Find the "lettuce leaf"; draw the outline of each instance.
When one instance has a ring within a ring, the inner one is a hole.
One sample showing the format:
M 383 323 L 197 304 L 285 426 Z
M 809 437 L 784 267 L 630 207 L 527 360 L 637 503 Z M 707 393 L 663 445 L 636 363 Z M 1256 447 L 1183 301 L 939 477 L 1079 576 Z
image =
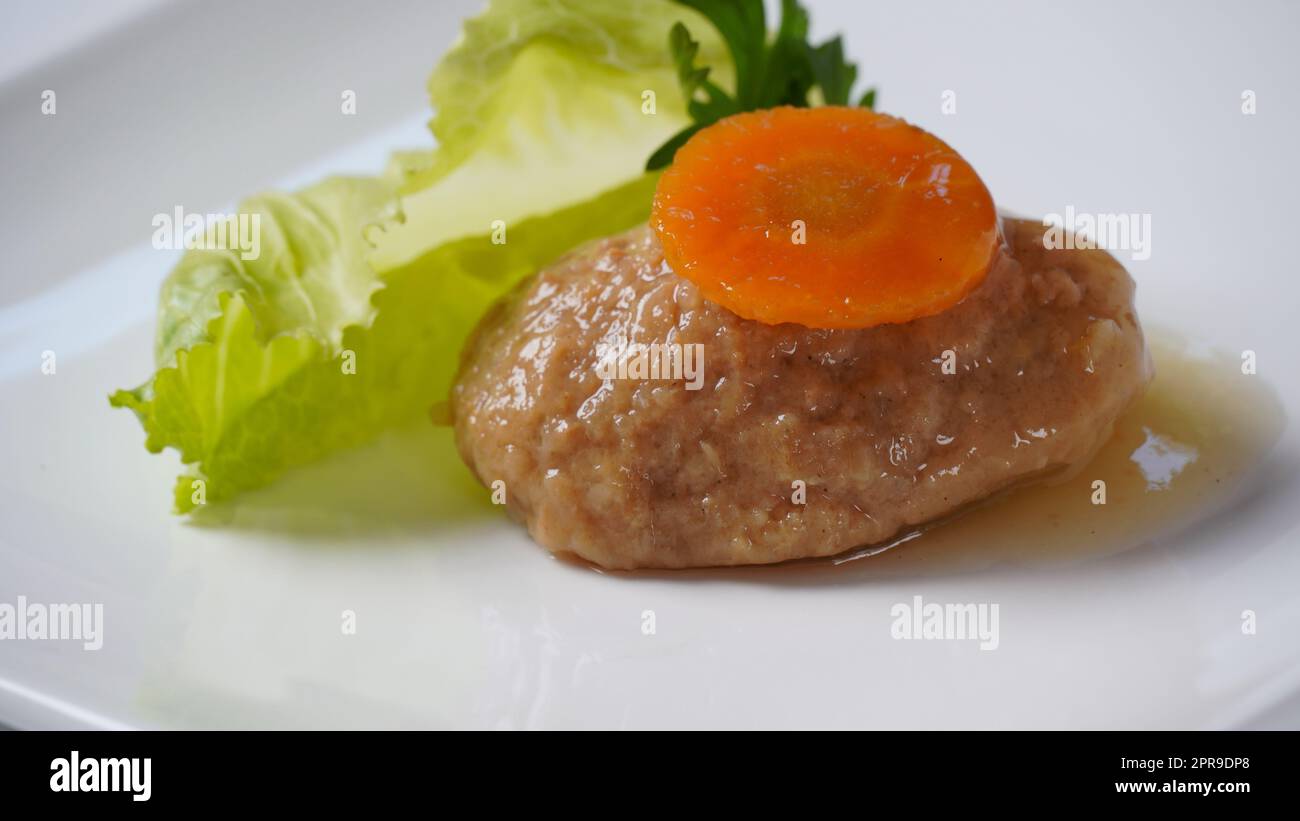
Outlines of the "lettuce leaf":
M 647 219 L 655 178 L 640 174 L 645 154 L 687 122 L 666 43 L 672 22 L 692 14 L 663 0 L 496 0 L 482 16 L 466 23 L 465 35 L 434 72 L 428 85 L 437 113 L 430 126 L 440 141 L 436 150 L 395 153 L 389 172 L 376 178 L 333 178 L 296 193 L 256 196 L 239 207 L 261 219 L 261 254 L 251 261 L 223 251 L 189 250 L 168 277 L 160 299 L 155 375 L 140 388 L 113 393 L 111 404 L 135 411 L 146 432 L 149 451 L 175 448 L 189 469 L 175 484 L 175 508 L 182 513 L 268 483 L 286 470 L 358 444 L 418 416 L 447 395 L 465 338 L 490 304 L 528 275 L 586 240 L 619 232 Z M 646 91 L 655 92 L 653 113 L 645 113 Z M 704 47 L 723 53 L 715 40 Z
M 331 178 L 295 194 L 269 193 L 248 199 L 239 208 L 239 213 L 257 217 L 261 236 L 258 256 L 244 261 L 238 251 L 194 249 L 186 253 L 161 288 L 155 356 L 159 365 L 173 362 L 177 353 L 209 337 L 209 323 L 222 313 L 220 295 L 240 293 L 264 339 L 283 333 L 306 331 L 323 343 L 337 347 L 345 326 L 368 323 L 374 313 L 369 298 L 382 285 L 366 261 L 371 249 L 359 227 L 394 218 L 398 205 L 396 183 L 390 178 Z
M 208 323 L 207 339 L 176 352 L 176 367 L 162 368 L 147 387 L 114 393 L 112 404 L 136 410 L 148 432 L 147 447 L 154 453 L 170 445 L 199 470 L 177 478 L 175 508 L 182 513 L 269 482 L 289 467 L 308 463 L 336 450 L 357 445 L 424 412 L 447 395 L 465 337 L 493 301 L 539 267 L 594 236 L 612 234 L 646 220 L 656 178 L 648 174 L 606 194 L 549 215 L 527 220 L 513 228 L 506 245 L 493 245 L 490 234 L 446 243 L 391 273 L 372 299 L 374 322 L 343 327 L 339 345 L 332 345 L 308 326 L 266 338 L 258 326 L 256 304 L 243 292 L 220 292 L 218 312 Z
M 666 0 L 495 0 L 484 15 L 466 22 L 462 39 L 447 53 L 428 81 L 429 96 L 436 113 L 429 125 L 439 143 L 430 161 L 411 171 L 402 189 L 403 224 L 391 226 L 378 238 L 372 262 L 380 272 L 413 257 L 436 242 L 486 231 L 498 219 L 504 223 L 582 201 L 643 173 L 645 156 L 691 120 L 677 86 L 677 70 L 667 42 L 675 21 L 688 20 L 709 33 L 701 39 L 701 55 L 729 71 L 726 48 L 697 12 Z

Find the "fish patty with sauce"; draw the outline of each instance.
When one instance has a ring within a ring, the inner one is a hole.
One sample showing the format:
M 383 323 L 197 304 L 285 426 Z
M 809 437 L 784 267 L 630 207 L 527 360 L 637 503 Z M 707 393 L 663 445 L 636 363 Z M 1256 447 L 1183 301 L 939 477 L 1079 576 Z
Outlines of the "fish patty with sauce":
M 529 279 L 487 315 L 467 345 L 451 401 L 457 444 L 465 461 L 484 484 L 504 481 L 508 508 L 542 546 L 614 569 L 744 565 L 828 556 L 889 539 L 1018 483 L 1082 467 L 1109 436 L 1115 421 L 1148 384 L 1153 372 L 1133 303 L 1134 281 L 1105 250 L 1046 250 L 1041 223 L 1004 219 L 1003 244 L 984 280 L 956 306 L 931 317 L 863 329 L 831 330 L 749 321 L 702 297 L 695 285 L 669 270 L 654 233 L 646 226 L 587 245 Z M 648 380 L 632 364 L 611 369 L 609 357 L 621 342 L 657 345 L 700 367 L 692 386 L 683 367 L 664 367 Z

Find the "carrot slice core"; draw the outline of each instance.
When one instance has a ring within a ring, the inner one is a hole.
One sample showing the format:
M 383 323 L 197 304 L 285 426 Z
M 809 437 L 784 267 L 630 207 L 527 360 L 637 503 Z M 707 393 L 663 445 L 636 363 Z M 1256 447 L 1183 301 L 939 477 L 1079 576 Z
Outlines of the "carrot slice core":
M 940 139 L 899 119 L 858 107 L 785 108 L 737 114 L 700 131 L 682 147 L 658 184 L 651 219 L 671 269 L 696 284 L 706 297 L 746 318 L 773 324 L 792 322 L 819 328 L 860 328 L 934 315 L 957 303 L 981 281 L 991 265 L 999 242 L 996 211 L 990 194 L 971 166 Z

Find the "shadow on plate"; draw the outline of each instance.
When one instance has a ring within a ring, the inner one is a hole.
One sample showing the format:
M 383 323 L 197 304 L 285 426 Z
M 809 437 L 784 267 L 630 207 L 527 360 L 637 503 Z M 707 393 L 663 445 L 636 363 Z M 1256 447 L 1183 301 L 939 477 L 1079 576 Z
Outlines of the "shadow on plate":
M 388 432 L 366 446 L 334 455 L 321 462 L 291 471 L 271 485 L 229 501 L 208 506 L 191 516 L 192 527 L 242 529 L 339 542 L 423 533 L 503 516 L 458 457 L 450 428 L 432 426 L 422 419 L 405 428 Z

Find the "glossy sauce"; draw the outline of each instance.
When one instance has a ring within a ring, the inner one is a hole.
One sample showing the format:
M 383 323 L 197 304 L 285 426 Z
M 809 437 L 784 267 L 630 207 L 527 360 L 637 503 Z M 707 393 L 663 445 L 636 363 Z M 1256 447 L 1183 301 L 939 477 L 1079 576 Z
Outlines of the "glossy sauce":
M 769 567 L 677 571 L 670 575 L 790 574 L 791 582 L 970 572 L 1001 564 L 1040 565 L 1097 558 L 1139 548 L 1163 537 L 1172 536 L 1225 507 L 1243 478 L 1262 462 L 1283 431 L 1284 417 L 1279 400 L 1260 376 L 1243 374 L 1240 359 L 1229 355 L 1193 356 L 1172 336 L 1148 337 L 1157 375 L 1145 395 L 1116 423 L 1114 434 L 1085 467 L 1071 475 L 1008 491 L 883 545 L 859 548 L 828 559 L 802 560 Z M 1105 504 L 1095 504 L 1097 480 L 1105 483 Z

